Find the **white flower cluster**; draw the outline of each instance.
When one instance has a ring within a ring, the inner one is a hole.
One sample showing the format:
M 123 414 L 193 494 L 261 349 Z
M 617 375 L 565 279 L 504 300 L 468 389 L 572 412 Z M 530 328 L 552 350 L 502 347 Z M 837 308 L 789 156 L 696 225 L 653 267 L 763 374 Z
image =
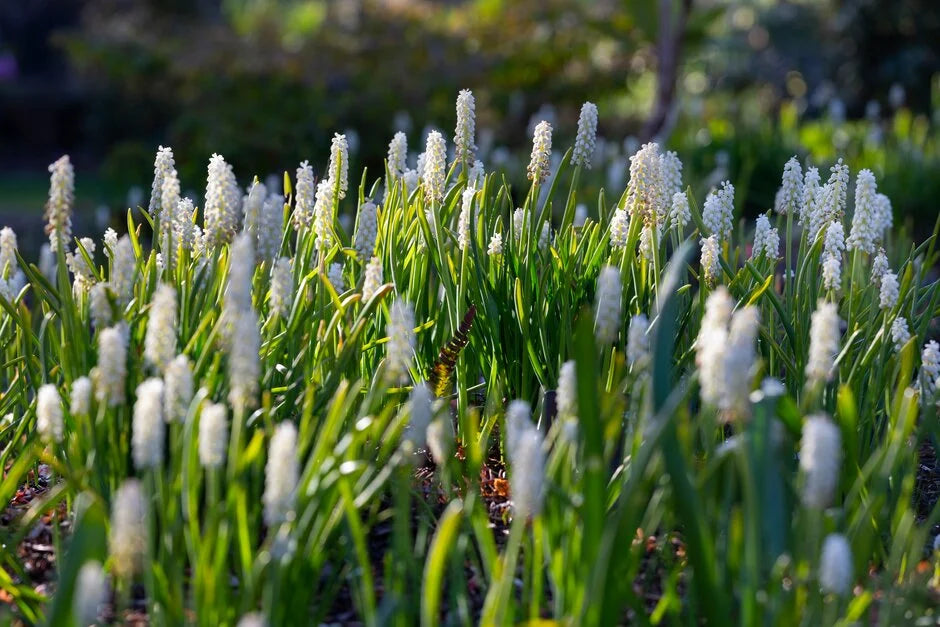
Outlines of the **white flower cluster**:
M 851 231 L 847 243 L 849 250 L 861 250 L 869 254 L 874 252 L 875 248 L 874 241 L 879 235 L 877 189 L 877 185 L 873 173 L 868 169 L 863 169 L 857 174 L 855 192 L 855 210 L 853 218 Z
M 602 268 L 598 277 L 595 301 L 595 334 L 598 340 L 602 344 L 608 345 L 616 341 L 621 324 L 621 309 L 622 287 L 619 269 L 609 265 Z
M 61 442 L 64 434 L 63 410 L 60 396 L 55 385 L 51 384 L 44 384 L 38 389 L 36 404 L 36 428 L 43 439 L 50 442 Z
M 55 253 L 61 241 L 66 246 L 71 238 L 71 218 L 74 199 L 74 170 L 68 155 L 64 155 L 48 167 L 50 174 L 50 184 L 49 195 L 45 210 L 46 232 L 49 237 L 51 250 Z
M 169 147 L 159 146 L 154 163 L 154 174 L 148 211 L 152 219 L 159 220 L 161 238 L 166 232 L 171 223 L 171 218 L 180 196 L 180 186 L 175 164 L 173 150 Z
M 577 134 L 571 160 L 572 164 L 590 169 L 592 164 L 592 158 L 595 150 L 598 113 L 596 105 L 590 102 L 585 102 L 582 106 L 579 117 Z
M 419 174 L 424 185 L 426 198 L 428 205 L 433 205 L 442 201 L 445 193 L 446 161 L 446 143 L 441 133 L 435 130 L 430 132 L 426 141 L 425 159 L 423 171 L 419 166 Z
M 661 227 L 668 209 L 666 205 L 669 198 L 665 170 L 671 169 L 670 178 L 674 178 L 680 174 L 675 171 L 677 160 L 668 162 L 669 167 L 664 167 L 664 160 L 658 145 L 652 142 L 643 145 L 630 159 L 630 177 L 628 182 L 625 209 L 628 214 L 638 216 L 646 226 Z M 674 180 L 670 182 L 671 186 L 675 184 Z M 681 163 L 677 166 L 681 169 Z
M 672 195 L 672 203 L 670 212 L 671 226 L 681 232 L 691 219 L 691 215 L 688 198 L 684 192 L 678 192 Z
M 299 230 L 308 228 L 313 224 L 315 201 L 315 187 L 313 170 L 308 161 L 304 160 L 296 170 L 296 176 L 294 200 L 294 210 L 292 216 L 294 227 Z
M 375 249 L 377 234 L 377 207 L 371 200 L 367 199 L 359 208 L 358 225 L 355 236 L 354 247 L 359 258 L 364 260 L 371 257 Z
M 228 427 L 226 407 L 222 404 L 206 403 L 202 408 L 200 416 L 198 442 L 198 452 L 200 463 L 204 468 L 219 468 L 224 463 L 228 441 Z
M 257 260 L 262 261 L 271 261 L 275 259 L 280 251 L 284 224 L 284 198 L 277 194 L 272 194 L 265 199 L 260 210 L 256 232 Z
M 346 285 L 343 276 L 343 263 L 335 262 L 330 265 L 327 274 L 327 278 L 330 283 L 338 294 L 342 294 L 346 289 Z
M 407 442 L 413 450 L 419 450 L 425 448 L 427 440 L 427 430 L 432 418 L 432 404 L 433 396 L 430 388 L 424 381 L 414 385 L 408 401 L 408 413 L 409 419 L 402 437 L 403 442 Z
M 733 223 L 734 199 L 734 186 L 728 181 L 724 181 L 717 191 L 710 192 L 706 198 L 703 209 L 702 218 L 703 223 L 710 235 L 717 235 L 720 241 L 729 240 L 731 234 Z
M 761 214 L 756 221 L 754 240 L 751 257 L 755 259 L 763 255 L 770 260 L 776 260 L 779 255 L 779 247 L 780 239 L 777 229 L 771 226 L 767 214 Z
M 839 351 L 840 333 L 839 327 L 840 321 L 836 303 L 820 301 L 816 310 L 811 317 L 810 342 L 808 360 L 806 366 L 807 383 L 811 385 L 831 381 L 834 374 L 835 360 Z
M 550 174 L 550 160 L 552 144 L 552 125 L 547 121 L 543 120 L 537 124 L 534 130 L 533 143 L 529 164 L 527 168 L 527 178 L 534 183 L 542 183 L 547 179 Z
M 169 284 L 161 283 L 155 291 L 151 302 L 144 344 L 144 355 L 147 362 L 162 374 L 176 354 L 177 336 L 177 297 L 175 289 Z
M 398 299 L 391 304 L 389 311 L 389 319 L 386 331 L 388 338 L 386 353 L 386 365 L 388 378 L 393 381 L 402 381 L 408 376 L 413 360 L 416 340 L 414 331 L 415 321 L 414 311 L 411 305 L 405 301 Z
M 817 167 L 808 167 L 804 175 L 802 190 L 802 201 L 800 208 L 799 222 L 801 225 L 805 224 L 808 229 L 812 220 L 812 216 L 818 211 L 818 207 L 821 202 L 821 197 L 822 189 L 820 185 L 821 180 Z
M 77 246 L 75 252 L 66 252 L 66 264 L 74 276 L 73 289 L 73 293 L 77 296 L 84 293 L 95 283 L 95 277 L 93 265 L 88 262 Z M 93 260 L 94 254 L 96 247 L 94 241 L 88 237 L 84 237 L 79 240 L 80 247 L 84 249 L 85 253 Z
M 116 406 L 125 403 L 125 384 L 127 372 L 127 339 L 128 329 L 122 324 L 100 330 L 98 334 L 98 364 L 93 372 L 92 379 L 94 383 L 96 400 L 101 403 L 106 403 L 110 406 Z
M 271 272 L 270 303 L 270 310 L 272 314 L 284 318 L 288 317 L 294 298 L 293 276 L 292 276 L 290 260 L 286 257 L 282 257 L 277 260 Z
M 467 187 L 462 193 L 461 211 L 458 217 L 458 226 L 457 230 L 458 238 L 458 248 L 462 251 L 466 250 L 470 243 L 471 215 L 476 194 L 476 190 L 471 187 Z
M 106 575 L 100 563 L 94 559 L 84 563 L 78 572 L 73 602 L 73 611 L 78 625 L 88 625 L 99 624 L 100 609 L 108 602 L 109 589 Z
M 630 218 L 628 212 L 623 209 L 616 209 L 610 221 L 610 242 L 612 247 L 618 249 L 626 247 L 628 241 Z
M 456 103 L 456 125 L 454 139 L 456 154 L 456 161 L 471 165 L 474 161 L 474 154 L 476 150 L 475 139 L 475 100 L 471 91 L 464 89 L 459 92 Z
M 940 385 L 940 344 L 933 340 L 931 340 L 924 345 L 921 356 L 921 366 L 919 374 L 919 379 L 924 392 L 925 396 L 930 397 L 934 395 Z
M 506 417 L 507 439 L 507 451 L 510 464 L 510 488 L 514 512 L 521 517 L 537 516 L 541 511 L 544 499 L 545 479 L 545 453 L 543 439 L 540 432 L 531 422 L 529 416 L 530 410 L 528 404 L 523 401 L 513 401 L 507 409 Z
M 69 410 L 73 416 L 87 415 L 91 413 L 92 381 L 87 377 L 83 376 L 74 380 L 70 391 Z
M 803 425 L 799 457 L 799 463 L 803 476 L 802 501 L 806 506 L 819 509 L 827 507 L 831 504 L 838 484 L 842 458 L 841 434 L 838 426 L 825 414 L 816 414 L 807 417 Z
M 873 284 L 880 285 L 883 276 L 890 271 L 890 267 L 887 257 L 883 248 L 880 248 L 872 263 L 871 277 Z
M 261 339 L 257 316 L 253 309 L 240 311 L 237 319 L 234 324 L 234 336 L 238 340 L 231 343 L 228 362 L 229 388 L 228 398 L 231 405 L 236 409 L 254 406 L 259 387 L 259 379 L 261 372 L 260 357 Z
M 320 181 L 317 186 L 314 206 L 313 225 L 316 249 L 322 253 L 328 250 L 333 245 L 333 222 L 334 184 L 332 180 L 327 178 Z
M 394 137 L 389 143 L 387 160 L 389 172 L 394 178 L 398 178 L 402 177 L 407 169 L 407 163 L 406 165 L 408 151 L 406 134 L 400 131 L 395 133 Z
M 814 241 L 820 232 L 832 221 L 841 221 L 845 213 L 847 190 L 849 178 L 849 167 L 843 164 L 841 158 L 830 169 L 831 174 L 829 180 L 819 193 L 819 198 L 812 208 L 808 221 L 809 241 Z
M 118 489 L 113 498 L 109 543 L 112 567 L 115 575 L 119 577 L 126 577 L 141 571 L 145 557 L 148 531 L 147 508 L 140 483 L 135 479 L 128 479 Z
M 747 403 L 757 359 L 756 344 L 759 321 L 758 310 L 750 305 L 733 313 L 734 303 L 725 286 L 720 286 L 707 298 L 701 327 L 696 343 L 696 361 L 699 371 L 702 402 L 722 410 L 740 414 L 747 411 Z
M 882 310 L 891 310 L 897 303 L 899 296 L 899 285 L 897 275 L 893 272 L 888 271 L 882 276 L 881 281 L 879 299 L 879 305 Z
M 335 133 L 332 139 L 329 164 L 328 170 L 331 187 L 337 190 L 337 195 L 340 200 L 345 198 L 348 187 L 348 175 L 349 155 L 347 137 L 343 134 Z
M 220 154 L 213 154 L 209 163 L 204 207 L 205 239 L 207 246 L 214 248 L 231 242 L 238 230 L 241 220 L 241 206 L 242 196 L 231 166 Z
M 826 536 L 823 545 L 818 576 L 821 588 L 826 592 L 841 595 L 847 594 L 851 589 L 853 578 L 853 562 L 851 548 L 847 538 L 840 534 L 833 533 Z
M 503 252 L 503 238 L 501 233 L 497 231 L 493 233 L 488 245 L 487 254 L 491 256 L 501 255 Z
M 900 351 L 903 347 L 910 339 L 911 335 L 907 319 L 901 316 L 897 316 L 892 322 L 890 330 L 891 337 L 896 350 L 896 351 Z
M 383 266 L 381 260 L 377 257 L 372 257 L 366 267 L 362 291 L 362 302 L 367 303 L 375 294 L 381 286 L 383 282 Z
M 164 409 L 164 417 L 167 422 L 182 422 L 186 416 L 194 394 L 194 383 L 192 365 L 188 357 L 181 353 L 169 362 L 164 377 L 165 386 Z
M 714 285 L 720 277 L 721 273 L 720 259 L 721 253 L 718 236 L 714 234 L 706 238 L 700 240 L 701 249 L 700 262 L 701 271 L 705 282 L 709 285 Z
M 17 238 L 15 232 L 10 227 L 4 227 L 0 232 L 0 295 L 12 302 L 26 284 L 25 274 L 20 269 L 16 258 L 17 246 Z
M 149 378 L 136 387 L 136 399 L 133 410 L 132 439 L 132 447 L 134 466 L 139 470 L 157 467 L 162 464 L 165 432 L 163 411 L 164 395 L 164 382 L 158 378 Z
M 566 361 L 560 368 L 556 399 L 558 414 L 562 419 L 576 419 L 578 414 L 577 405 L 577 381 L 575 363 L 574 361 Z
M 645 314 L 639 314 L 632 317 L 629 324 L 626 356 L 629 365 L 636 370 L 643 370 L 649 361 L 650 353 L 650 342 L 648 334 L 649 324 L 649 320 Z
M 292 519 L 297 485 L 299 479 L 299 463 L 297 455 L 297 430 L 293 423 L 286 421 L 278 424 L 269 444 L 268 458 L 265 470 L 265 487 L 262 499 L 264 508 L 264 519 L 269 528 Z
M 803 176 L 801 167 L 797 158 L 794 156 L 789 159 L 785 165 L 782 177 L 782 182 L 779 194 L 780 202 L 777 208 L 778 212 L 785 215 L 793 214 L 798 212 L 803 202 Z

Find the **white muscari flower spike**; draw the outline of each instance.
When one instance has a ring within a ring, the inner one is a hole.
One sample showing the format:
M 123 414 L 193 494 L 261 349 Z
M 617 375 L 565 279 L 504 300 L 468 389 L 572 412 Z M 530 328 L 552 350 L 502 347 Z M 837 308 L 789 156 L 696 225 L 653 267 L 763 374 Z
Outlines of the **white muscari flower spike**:
M 133 297 L 134 288 L 138 274 L 134 249 L 130 239 L 128 235 L 124 235 L 118 240 L 112 261 L 112 271 L 109 281 L 110 286 L 113 292 L 118 305 L 122 308 L 126 307 Z
M 748 400 L 757 359 L 756 344 L 759 327 L 759 309 L 753 306 L 746 306 L 734 313 L 730 322 L 728 340 L 723 353 L 723 359 L 717 366 L 725 380 L 718 405 L 720 409 L 740 414 L 748 411 Z
M 315 197 L 315 187 L 313 170 L 308 161 L 304 160 L 296 170 L 295 201 L 292 219 L 295 229 L 309 228 L 312 224 L 314 219 Z
M 880 248 L 872 263 L 871 277 L 873 284 L 880 285 L 883 276 L 890 271 L 890 267 L 887 257 L 883 248 Z
M 541 511 L 544 499 L 545 481 L 545 454 L 542 436 L 536 428 L 530 427 L 523 432 L 515 446 L 510 449 L 510 487 L 514 512 L 518 515 L 524 517 L 537 516 Z
M 595 150 L 598 113 L 596 105 L 590 102 L 585 102 L 582 106 L 579 117 L 577 134 L 571 160 L 573 165 L 580 166 L 590 169 L 592 165 L 592 158 Z
M 51 249 L 54 253 L 58 248 L 59 242 L 68 243 L 71 238 L 71 219 L 74 200 L 74 170 L 68 155 L 64 155 L 48 167 L 48 171 L 51 173 L 49 195 L 45 210 L 46 232 L 49 237 Z
M 265 470 L 265 487 L 262 500 L 264 508 L 264 519 L 269 528 L 292 519 L 297 484 L 299 480 L 299 462 L 297 456 L 297 430 L 293 423 L 286 421 L 278 424 L 269 444 L 268 458 Z
M 234 325 L 234 332 L 233 337 L 238 339 L 231 343 L 228 362 L 229 384 L 229 403 L 237 410 L 254 406 L 259 387 L 259 378 L 261 373 L 260 360 L 261 340 L 257 316 L 252 309 L 240 312 Z
M 281 257 L 274 266 L 271 273 L 270 304 L 270 310 L 272 314 L 286 319 L 289 315 L 293 303 L 294 293 L 293 278 L 289 259 L 285 257 Z
M 820 176 L 817 167 L 808 167 L 804 175 L 802 190 L 802 202 L 800 206 L 800 218 L 799 223 L 809 226 L 812 220 L 812 216 L 816 214 L 821 198 L 822 189 L 820 186 Z
M 451 456 L 455 437 L 453 430 L 453 425 L 448 417 L 443 416 L 431 421 L 426 430 L 426 436 L 427 448 L 435 464 L 440 465 L 444 465 Z
M 513 215 L 513 232 L 515 241 L 520 242 L 522 238 L 527 215 L 526 211 L 521 208 L 515 208 Z
M 346 135 L 335 133 L 331 143 L 331 149 L 328 172 L 330 181 L 334 187 L 338 184 L 338 198 L 341 200 L 345 198 L 348 187 L 348 165 L 349 160 L 348 151 L 348 144 Z
M 268 627 L 268 623 L 263 616 L 263 615 L 257 612 L 250 612 L 250 613 L 243 615 L 238 622 L 236 627 Z
M 475 142 L 475 100 L 471 91 L 464 89 L 459 92 L 456 103 L 456 115 L 457 119 L 454 138 L 456 153 L 456 161 L 471 165 L 473 164 L 476 147 Z
M 841 259 L 839 255 L 824 255 L 822 267 L 822 282 L 824 289 L 836 292 L 841 289 Z
M 425 448 L 427 440 L 427 430 L 432 418 L 432 404 L 433 396 L 430 388 L 425 382 L 416 383 L 409 397 L 408 406 L 409 419 L 402 437 L 403 441 L 409 443 L 413 450 L 419 450 Z
M 468 187 L 462 193 L 462 197 L 461 210 L 458 219 L 458 226 L 457 230 L 458 236 L 458 246 L 461 251 L 465 251 L 470 243 L 470 227 L 472 207 L 476 192 L 472 187 Z
M 92 385 L 91 380 L 87 377 L 83 376 L 74 380 L 71 387 L 69 410 L 73 416 L 90 414 L 91 406 Z
M 552 142 L 552 127 L 550 123 L 543 120 L 537 124 L 534 130 L 533 143 L 529 164 L 527 168 L 527 178 L 534 183 L 542 183 L 547 179 L 550 174 L 550 162 Z
M 372 299 L 372 298 L 381 286 L 383 282 L 383 268 L 381 260 L 377 257 L 372 257 L 368 263 L 366 268 L 362 291 L 362 302 L 365 303 Z
M 842 456 L 841 434 L 838 426 L 825 414 L 816 414 L 807 417 L 803 426 L 799 457 L 799 463 L 803 476 L 802 501 L 808 507 L 822 509 L 830 505 L 838 485 Z
M 907 320 L 903 317 L 899 316 L 893 320 L 890 330 L 890 332 L 896 351 L 900 351 L 906 343 L 910 340 L 911 336 Z
M 789 159 L 784 168 L 781 187 L 779 192 L 780 196 L 780 203 L 776 210 L 783 215 L 797 213 L 803 202 L 803 176 L 801 166 L 797 158 L 794 156 Z
M 406 163 L 408 151 L 406 134 L 400 131 L 395 133 L 394 137 L 389 144 L 387 161 L 390 174 L 395 178 L 402 177 L 407 169 Z
M 164 407 L 164 417 L 167 422 L 183 421 L 187 413 L 194 394 L 194 384 L 192 366 L 190 360 L 185 355 L 179 354 L 168 363 L 164 377 L 165 386 Z
M 108 299 L 107 292 L 108 288 L 106 283 L 97 283 L 89 290 L 89 308 L 92 322 L 95 329 L 100 329 L 112 324 L 113 319 L 112 309 Z
M 346 289 L 345 281 L 343 277 L 343 263 L 335 262 L 330 265 L 327 276 L 328 280 L 338 294 L 342 294 Z
M 80 249 L 76 247 L 75 252 L 70 252 L 66 253 L 66 263 L 70 270 L 74 276 L 74 292 L 79 294 L 90 288 L 95 281 L 94 269 L 85 258 Z M 84 237 L 79 240 L 81 246 L 92 260 L 94 259 L 95 243 L 91 238 Z
M 109 589 L 106 575 L 100 563 L 94 559 L 83 564 L 77 575 L 73 603 L 73 612 L 79 625 L 92 625 L 98 623 L 101 608 L 107 604 L 109 595 Z
M 847 595 L 851 590 L 853 578 L 853 561 L 851 547 L 844 535 L 834 533 L 828 535 L 824 540 L 820 562 L 818 577 L 821 588 L 826 592 L 841 595 Z
M 132 449 L 135 468 L 139 470 L 158 467 L 162 464 L 165 430 L 163 412 L 164 382 L 159 378 L 149 378 L 136 387 L 136 399 L 133 410 L 132 441 Z
M 695 362 L 699 369 L 701 401 L 709 405 L 718 406 L 722 397 L 723 387 L 725 383 L 724 372 L 720 366 L 723 362 L 728 340 L 728 328 L 734 305 L 726 287 L 720 286 L 707 297 L 705 304 L 705 309 L 695 346 L 696 354 Z
M 708 194 L 703 208 L 702 219 L 709 235 L 717 235 L 720 240 L 724 241 L 730 237 L 733 225 L 734 197 L 734 186 L 726 180 L 717 191 Z
M 226 290 L 224 294 L 223 307 L 228 316 L 235 313 L 252 308 L 252 279 L 255 267 L 254 260 L 254 248 L 251 238 L 248 234 L 242 233 L 235 240 L 229 252 L 229 261 L 230 265 L 227 279 Z
M 271 261 L 275 259 L 280 251 L 284 225 L 284 197 L 274 194 L 265 199 L 258 217 L 258 223 L 256 231 L 257 257 L 259 261 Z
M 56 280 L 56 270 L 57 264 L 55 252 L 50 243 L 45 243 L 40 248 L 39 266 L 42 274 L 50 283 L 55 284 Z
M 556 399 L 558 414 L 562 419 L 573 419 L 577 417 L 577 382 L 575 361 L 566 361 L 561 367 L 559 375 Z
M 231 167 L 221 155 L 213 154 L 209 163 L 204 210 L 206 244 L 210 247 L 217 247 L 231 242 L 237 232 L 241 216 L 241 204 L 242 196 Z
M 58 443 L 62 441 L 64 434 L 63 409 L 60 396 L 55 385 L 51 384 L 43 384 L 37 392 L 36 413 L 36 429 L 45 441 Z
M 196 227 L 193 221 L 194 208 L 193 201 L 188 198 L 181 198 L 177 203 L 175 211 L 173 213 L 173 230 L 174 244 L 179 246 L 185 251 L 193 251 L 195 247 Z
M 630 176 L 627 188 L 627 195 L 625 209 L 629 215 L 636 215 L 648 226 L 661 224 L 664 219 L 667 208 L 667 187 L 663 175 L 663 163 L 658 144 L 654 143 L 646 143 L 635 154 L 630 157 Z
M 93 379 L 95 386 L 95 396 L 98 401 L 113 406 L 125 403 L 125 383 L 127 371 L 127 327 L 115 326 L 98 331 L 98 362 Z
M 823 255 L 840 256 L 845 249 L 845 245 L 844 228 L 840 220 L 834 220 L 827 227 L 824 240 Z
M 112 258 L 118 242 L 118 234 L 113 228 L 109 227 L 105 231 L 103 236 L 104 248 L 104 253 L 108 258 Z
M 681 176 L 683 165 L 676 152 L 672 151 L 667 151 L 660 156 L 661 177 L 663 186 L 661 193 L 661 206 L 659 209 L 660 216 L 664 215 L 667 208 L 666 205 L 673 196 L 682 190 L 682 183 Z
M 334 185 L 330 179 L 322 179 L 317 186 L 314 210 L 313 226 L 315 234 L 315 242 L 317 250 L 321 252 L 328 250 L 333 245 L 333 215 Z
M 672 195 L 672 202 L 670 214 L 671 226 L 680 231 L 688 224 L 691 219 L 691 215 L 687 195 L 683 192 L 678 192 Z
M 623 209 L 616 209 L 610 221 L 610 243 L 612 247 L 618 249 L 626 247 L 628 241 L 629 223 L 629 216 L 627 211 Z
M 884 194 L 878 193 L 875 194 L 874 211 L 874 219 L 875 235 L 876 239 L 884 239 L 886 231 L 890 230 L 893 225 L 893 212 L 891 202 L 889 198 Z
M 141 571 L 147 549 L 148 535 L 147 509 L 140 484 L 136 479 L 128 479 L 118 489 L 114 496 L 112 507 L 109 547 L 114 574 L 119 577 L 125 577 Z
M 468 185 L 476 189 L 482 188 L 484 184 L 486 175 L 482 161 L 475 160 L 468 173 Z
M 717 234 L 700 240 L 701 249 L 700 264 L 701 269 L 705 282 L 710 285 L 714 285 L 720 277 L 721 273 L 720 260 L 720 247 Z
M 881 280 L 879 299 L 879 305 L 881 309 L 891 310 L 897 303 L 899 295 L 899 285 L 897 275 L 892 272 L 886 272 L 883 276 Z
M 767 259 L 774 260 L 778 258 L 779 252 L 779 236 L 777 230 L 771 226 L 768 218 L 766 214 L 761 214 L 757 219 L 756 223 L 754 241 L 751 257 L 754 259 L 758 258 L 761 254 L 765 255 Z
M 498 232 L 494 232 L 488 245 L 487 254 L 491 256 L 501 255 L 503 252 L 503 241 L 502 234 Z
M 807 384 L 812 385 L 817 383 L 831 381 L 834 375 L 835 359 L 839 351 L 840 334 L 839 325 L 840 321 L 837 307 L 835 303 L 820 301 L 815 312 L 811 315 L 810 343 L 808 359 L 805 371 L 807 376 Z
M 424 185 L 426 198 L 429 205 L 442 202 L 444 195 L 444 188 L 446 173 L 446 142 L 439 131 L 431 131 L 427 138 L 423 172 L 419 167 L 419 173 Z
M 420 182 L 418 171 L 414 169 L 407 169 L 402 176 L 402 180 L 407 194 L 409 194 L 417 188 Z
M 638 369 L 643 369 L 649 361 L 649 352 L 650 346 L 648 333 L 649 325 L 649 320 L 645 314 L 638 314 L 631 318 L 628 331 L 627 352 L 626 352 L 628 364 L 633 368 Z
M 926 396 L 932 396 L 940 385 L 940 344 L 933 340 L 931 340 L 924 345 L 921 356 L 921 366 L 919 374 L 919 379 Z
M 644 226 L 641 231 L 639 245 L 639 254 L 645 259 L 652 262 L 654 258 L 653 231 L 654 227 Z
M 545 250 L 549 246 L 551 239 L 551 231 L 549 222 L 543 223 L 538 242 L 538 246 L 540 250 Z
M 853 218 L 851 231 L 847 243 L 850 250 L 861 250 L 868 253 L 873 253 L 875 249 L 874 242 L 879 234 L 877 220 L 877 187 L 874 175 L 869 169 L 863 169 L 857 174 L 855 193 L 855 210 Z
M 355 236 L 354 247 L 360 259 L 365 259 L 371 257 L 375 249 L 377 233 L 377 207 L 371 200 L 367 199 L 359 208 L 358 225 Z
M 170 285 L 163 283 L 157 287 L 151 302 L 144 346 L 144 356 L 148 363 L 162 373 L 177 353 L 177 298 L 175 289 Z
M 19 268 L 16 257 L 17 247 L 17 237 L 12 228 L 5 227 L 0 230 L 0 277 L 8 279 L 12 282 L 21 283 L 20 287 L 25 284 L 25 278 L 22 272 Z
M 389 313 L 389 319 L 386 331 L 388 338 L 386 352 L 387 356 L 386 361 L 387 375 L 391 381 L 401 381 L 407 377 L 413 361 L 415 342 L 415 317 L 411 304 L 399 299 L 392 303 Z
M 170 147 L 159 146 L 154 163 L 154 173 L 148 210 L 149 214 L 153 219 L 161 221 L 161 232 L 164 226 L 164 221 L 169 215 L 179 197 L 179 183 L 175 167 L 174 154 Z
M 523 434 L 528 430 L 534 428 L 530 419 L 531 407 L 528 402 L 520 400 L 513 400 L 508 404 L 505 415 L 504 420 L 506 432 L 505 445 L 507 453 L 511 456 L 513 451 L 517 446 Z
M 848 166 L 844 165 L 840 157 L 837 163 L 832 166 L 830 178 L 821 191 L 821 199 L 816 205 L 814 213 L 810 215 L 809 226 L 810 239 L 814 240 L 820 231 L 832 221 L 841 221 L 845 213 L 847 190 L 849 178 L 849 171 Z
M 609 344 L 616 341 L 621 323 L 621 307 L 622 289 L 620 273 L 618 268 L 609 265 L 602 268 L 598 277 L 595 301 L 595 334 L 600 344 Z
M 202 408 L 200 415 L 198 452 L 200 464 L 206 468 L 220 468 L 225 460 L 228 441 L 228 425 L 226 408 L 223 404 L 206 403 Z

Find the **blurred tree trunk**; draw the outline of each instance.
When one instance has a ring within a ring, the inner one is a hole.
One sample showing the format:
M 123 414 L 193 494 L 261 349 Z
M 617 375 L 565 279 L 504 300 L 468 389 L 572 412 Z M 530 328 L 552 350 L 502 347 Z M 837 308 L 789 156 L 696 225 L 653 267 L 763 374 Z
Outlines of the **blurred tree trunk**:
M 679 67 L 686 24 L 693 0 L 659 0 L 659 21 L 657 48 L 657 79 L 655 97 L 652 111 L 643 128 L 642 138 L 644 142 L 667 134 L 675 98 Z

